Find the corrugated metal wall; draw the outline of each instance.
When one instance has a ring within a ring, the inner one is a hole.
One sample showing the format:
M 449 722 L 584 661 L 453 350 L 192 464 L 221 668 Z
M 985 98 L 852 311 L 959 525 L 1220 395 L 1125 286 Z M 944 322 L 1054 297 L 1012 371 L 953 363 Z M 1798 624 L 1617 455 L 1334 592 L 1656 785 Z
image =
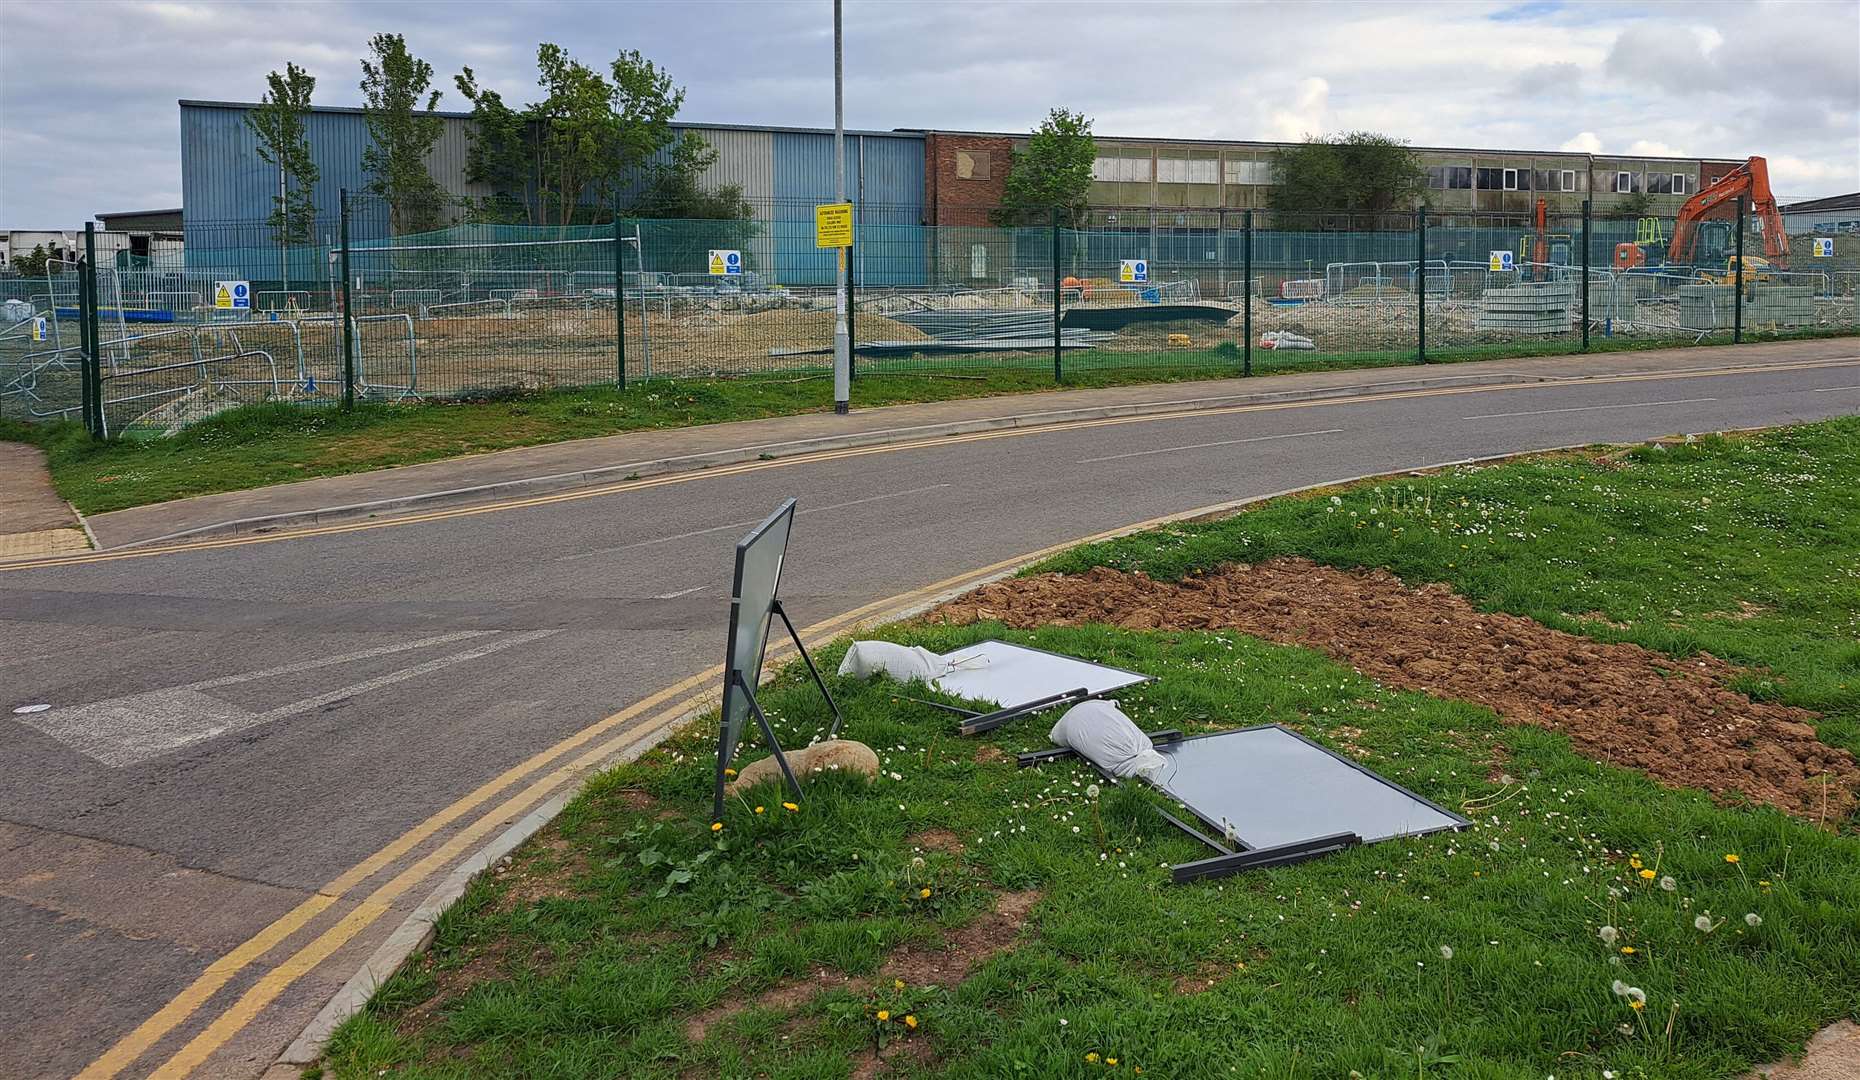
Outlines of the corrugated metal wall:
M 924 141 L 920 135 L 848 135 L 845 166 L 846 195 L 859 206 L 855 253 L 858 243 L 883 246 L 885 258 L 858 262 L 873 273 L 860 275 L 861 284 L 915 284 L 925 281 L 926 235 L 923 229 Z M 775 262 L 777 280 L 786 284 L 832 284 L 836 275 L 834 253 L 814 247 L 813 206 L 834 199 L 833 137 L 830 132 L 774 132 Z

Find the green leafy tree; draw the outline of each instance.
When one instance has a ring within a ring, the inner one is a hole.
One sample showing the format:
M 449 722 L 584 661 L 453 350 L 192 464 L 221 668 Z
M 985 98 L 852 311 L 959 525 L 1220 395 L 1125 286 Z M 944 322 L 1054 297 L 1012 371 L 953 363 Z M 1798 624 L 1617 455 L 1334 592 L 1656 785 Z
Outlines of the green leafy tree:
M 1085 223 L 1096 153 L 1090 118 L 1055 107 L 1030 136 L 1026 150 L 1014 153 L 1005 182 L 1001 206 L 990 215 L 999 226 L 1048 223 L 1055 208 L 1059 209 L 1062 224 L 1076 228 Z
M 491 188 L 489 200 L 477 209 L 480 219 L 502 223 L 537 224 L 537 206 L 531 196 L 535 182 L 538 149 L 535 136 L 535 123 L 529 109 L 512 109 L 496 91 L 479 86 L 472 68 L 466 66 L 454 82 L 461 95 L 472 104 L 471 140 L 467 155 L 465 173 L 468 181 Z
M 30 253 L 16 254 L 11 257 L 11 264 L 15 273 L 23 277 L 44 277 L 47 271 L 47 265 L 51 258 L 51 253 L 40 243 Z
M 1274 180 L 1267 197 L 1282 226 L 1310 227 L 1311 223 L 1300 215 L 1334 212 L 1369 213 L 1412 209 L 1425 191 L 1426 174 L 1416 154 L 1402 141 L 1370 132 L 1352 132 L 1330 137 L 1313 137 L 1300 144 L 1273 152 Z
M 605 75 L 570 57 L 562 47 L 545 42 L 538 50 L 539 82 L 546 96 L 530 110 L 539 129 L 541 186 L 554 201 L 556 223 L 571 224 L 585 195 L 591 195 L 599 208 L 613 207 L 626 176 L 634 175 L 673 139 L 669 124 L 684 100 L 684 91 L 674 86 L 670 76 L 635 51 L 621 51 Z
M 687 131 L 673 141 L 664 160 L 648 166 L 646 182 L 631 207 L 631 216 L 660 218 L 746 221 L 753 218 L 754 210 L 743 198 L 740 185 L 725 185 L 707 190 L 702 183 L 703 176 L 716 162 L 719 152 L 695 132 Z
M 1636 219 L 1652 215 L 1652 200 L 1646 192 L 1634 192 L 1620 199 L 1610 210 L 1610 216 Z
M 364 115 L 373 144 L 363 152 L 363 166 L 370 176 L 367 190 L 388 203 L 391 230 L 396 234 L 426 230 L 438 226 L 447 197 L 427 170 L 425 158 L 443 132 L 443 119 L 429 114 L 437 108 L 442 92 L 432 88 L 432 65 L 410 54 L 401 34 L 377 34 L 369 43 L 373 59 L 362 59 Z
M 257 152 L 260 159 L 280 170 L 280 194 L 272 196 L 273 209 L 266 221 L 278 245 L 305 244 L 312 240 L 315 215 L 314 187 L 320 176 L 306 136 L 306 123 L 316 78 L 293 63 L 288 63 L 283 75 L 275 71 L 268 73 L 268 89 L 257 108 L 245 113 L 245 124 L 258 141 Z

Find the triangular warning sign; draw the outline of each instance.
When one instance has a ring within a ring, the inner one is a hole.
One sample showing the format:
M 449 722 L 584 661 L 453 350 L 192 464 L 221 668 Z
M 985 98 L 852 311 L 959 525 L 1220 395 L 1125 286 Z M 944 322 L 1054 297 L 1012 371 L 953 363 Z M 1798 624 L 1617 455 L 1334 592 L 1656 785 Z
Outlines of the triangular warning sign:
M 231 295 L 228 289 L 222 285 L 218 290 L 216 294 L 216 306 L 227 307 L 231 305 Z
M 709 273 L 713 275 L 723 275 L 726 271 L 724 260 L 720 254 L 713 252 L 709 261 Z

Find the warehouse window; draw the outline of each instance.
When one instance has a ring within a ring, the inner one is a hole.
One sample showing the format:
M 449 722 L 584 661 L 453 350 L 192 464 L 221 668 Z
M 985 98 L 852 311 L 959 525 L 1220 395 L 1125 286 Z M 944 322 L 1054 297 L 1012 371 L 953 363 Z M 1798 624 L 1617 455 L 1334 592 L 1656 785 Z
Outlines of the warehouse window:
M 1575 170 L 1561 170 L 1561 190 L 1567 192 L 1573 192 L 1578 190 L 1576 180 L 1577 174 Z
M 987 180 L 991 175 L 991 154 L 985 150 L 957 150 L 956 155 L 956 177 L 961 179 Z
M 1503 172 L 1502 184 L 1503 190 L 1512 191 L 1518 190 L 1518 170 L 1511 168 L 1505 168 Z
M 1472 187 L 1473 171 L 1470 167 L 1456 167 L 1447 167 L 1446 186 L 1450 189 L 1468 189 Z
M 1636 189 L 1636 174 L 1625 171 L 1618 171 L 1615 176 L 1614 193 L 1634 193 Z
M 1536 191 L 1560 191 L 1558 174 L 1555 170 L 1545 169 L 1538 169 L 1533 172 L 1533 185 Z
M 1672 175 L 1672 183 L 1671 190 L 1673 194 L 1686 195 L 1691 191 L 1691 184 L 1689 174 L 1677 174 Z
M 1672 179 L 1669 174 L 1649 173 L 1647 177 L 1647 194 L 1672 194 Z
M 1503 186 L 1503 178 L 1504 170 L 1499 168 L 1478 168 L 1476 172 L 1476 187 L 1481 190 L 1500 190 Z
M 1156 164 L 1156 178 L 1158 183 L 1180 183 L 1213 184 L 1218 182 L 1218 162 L 1212 159 L 1202 160 L 1171 158 L 1160 158 Z
M 1148 182 L 1151 178 L 1151 159 L 1147 157 L 1099 157 L 1094 160 L 1091 177 L 1096 181 L 1115 182 Z
M 1266 161 L 1237 160 L 1227 160 L 1224 166 L 1226 182 L 1231 185 L 1267 185 L 1273 183 L 1273 168 L 1271 163 Z

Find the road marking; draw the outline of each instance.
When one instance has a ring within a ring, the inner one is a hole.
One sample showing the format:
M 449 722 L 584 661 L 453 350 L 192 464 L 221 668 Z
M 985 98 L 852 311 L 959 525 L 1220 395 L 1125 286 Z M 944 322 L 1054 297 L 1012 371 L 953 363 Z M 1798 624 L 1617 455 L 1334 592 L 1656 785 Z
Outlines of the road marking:
M 336 658 L 130 695 L 58 709 L 24 718 L 20 721 L 109 767 L 120 768 L 142 763 L 195 744 L 312 711 L 333 703 L 563 632 L 556 628 L 513 634 L 472 650 L 452 654 L 263 711 L 254 711 L 202 692 L 199 687 L 224 685 L 341 662 Z M 420 646 L 408 643 L 349 656 L 378 655 Z M 494 632 L 472 631 L 427 640 L 453 640 Z
M 757 518 L 638 542 L 559 557 L 557 561 L 574 561 L 641 547 L 663 544 L 724 531 L 751 527 L 760 523 L 762 519 Z M 829 505 L 796 510 L 796 516 L 828 512 L 885 500 L 906 497 L 948 487 L 948 482 L 923 487 L 878 495 Z M 670 597 L 654 597 L 661 600 Z
M 1642 408 L 1716 401 L 1715 397 L 1680 399 L 1641 403 L 1614 404 L 1541 410 L 1484 414 L 1462 417 L 1463 420 L 1532 416 L 1591 411 Z
M 1811 392 L 1818 393 L 1860 390 L 1860 385 L 1853 386 L 1833 387 L 1816 389 Z
M 699 586 L 653 596 L 652 599 L 665 600 L 669 600 L 696 593 L 705 590 L 711 586 Z
M 320 910 L 508 786 L 540 770 L 559 757 L 621 726 L 616 735 L 540 778 L 487 813 L 365 899 L 379 904 L 385 914 L 390 901 L 440 868 L 472 842 L 487 835 L 543 799 L 583 769 L 599 764 L 634 742 L 641 733 L 716 703 L 718 691 L 687 692 L 721 678 L 723 666 L 715 665 L 652 694 L 528 758 L 439 811 L 331 881 L 311 900 Z M 897 613 L 971 583 L 1081 544 L 1089 544 L 1218 510 L 1230 504 L 1218 504 L 1177 515 L 1167 515 L 1049 546 L 954 575 L 907 592 L 871 602 L 804 628 L 801 635 L 813 647 L 829 640 L 847 626 L 876 613 Z M 186 990 L 80 1074 L 78 1080 L 106 1080 L 142 1055 L 193 1013 L 236 972 L 261 958 L 289 932 L 254 950 L 258 937 L 234 950 L 241 960 L 224 973 L 211 968 Z M 221 1027 L 212 1045 L 199 1047 L 197 1060 L 203 1060 L 238 1031 L 239 1027 Z M 786 661 L 793 648 L 785 641 L 769 645 L 768 661 Z M 689 694 L 641 723 L 627 722 L 682 694 Z M 361 933 L 373 920 L 350 924 L 348 937 Z M 205 1030 L 180 1052 L 187 1053 L 206 1036 Z M 765 670 L 773 673 L 779 663 L 766 663 Z M 288 983 L 275 986 L 272 997 L 287 987 Z M 298 920 L 299 927 L 314 911 Z
M 1310 436 L 1338 433 L 1346 429 L 1326 429 L 1320 430 L 1226 440 L 1090 458 L 1079 459 L 1078 463 L 1093 463 L 1183 451 Z
M 173 545 L 0 563 L 0 572 L 88 564 L 296 540 L 411 525 L 568 502 L 660 486 L 869 455 L 1126 424 L 1202 418 L 1248 413 L 1384 403 L 1389 401 L 1514 390 L 1549 390 L 1646 381 L 1661 381 L 1856 366 L 1860 357 L 1842 357 L 1783 364 L 1759 364 L 1705 369 L 1600 376 L 1562 381 L 1448 387 L 1285 402 L 1277 402 L 1056 423 L 805 454 L 681 473 L 567 492 L 374 520 Z
M 192 690 L 204 690 L 346 663 L 483 636 L 498 632 L 493 630 L 465 630 L 310 660 L 258 671 L 215 678 L 187 684 L 182 688 Z

